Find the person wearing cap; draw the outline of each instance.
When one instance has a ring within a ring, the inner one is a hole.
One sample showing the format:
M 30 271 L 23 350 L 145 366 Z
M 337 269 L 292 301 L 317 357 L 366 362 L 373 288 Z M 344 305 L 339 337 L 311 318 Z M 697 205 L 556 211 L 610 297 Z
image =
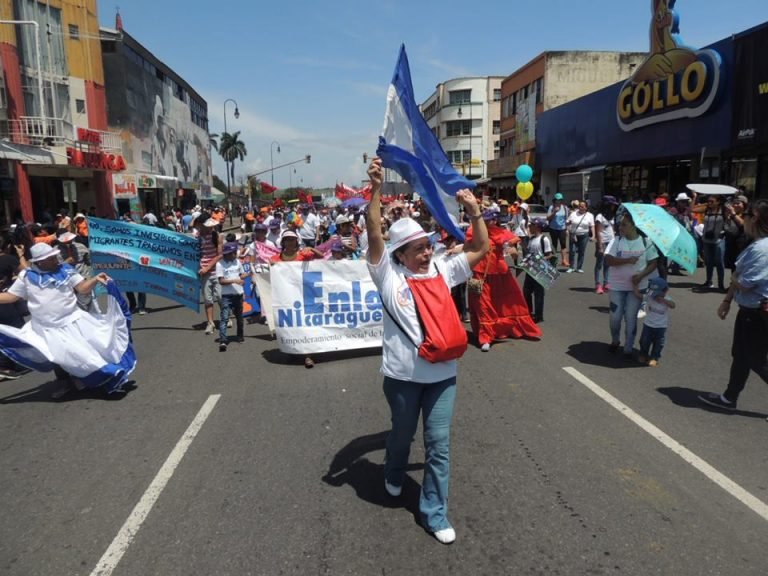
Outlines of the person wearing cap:
M 480 282 L 482 288 L 479 293 L 470 289 L 468 298 L 471 327 L 481 351 L 488 352 L 493 342 L 510 338 L 525 338 L 538 339 L 543 334 L 532 318 L 523 293 L 514 275 L 510 271 L 506 258 L 516 259 L 519 240 L 513 233 L 497 224 L 498 212 L 490 208 L 482 212 L 482 217 L 486 223 L 490 244 L 490 248 L 483 259 L 473 267 L 473 278 Z M 467 240 L 472 238 L 472 230 L 467 230 Z
M 558 192 L 554 196 L 552 205 L 548 208 L 547 217 L 549 232 L 552 242 L 554 251 L 560 250 L 561 262 L 563 267 L 570 268 L 567 251 L 567 221 L 570 211 L 564 202 L 564 198 L 563 194 Z
M 7 304 L 22 300 L 27 300 L 30 319 L 21 329 L 0 325 L 0 350 L 17 363 L 39 371 L 54 370 L 58 379 L 65 381 L 65 387 L 54 393 L 54 398 L 59 398 L 74 388 L 102 388 L 108 393 L 121 392 L 135 366 L 136 360 L 132 346 L 128 321 L 123 311 L 127 307 L 115 283 L 104 273 L 86 279 L 72 267 L 61 262 L 60 250 L 47 244 L 38 244 L 30 247 L 30 258 L 22 260 L 27 266 L 7 291 L 0 294 L 0 304 Z M 79 308 L 75 293 L 87 294 L 91 292 L 97 283 L 105 284 L 109 297 L 107 313 L 86 312 Z M 23 247 L 17 246 L 17 252 L 20 257 L 25 256 Z
M 675 308 L 676 304 L 668 295 L 668 285 L 666 280 L 660 276 L 649 280 L 648 291 L 645 297 L 645 310 L 646 314 L 643 320 L 643 329 L 640 336 L 639 345 L 640 350 L 638 360 L 642 364 L 653 367 L 657 366 L 661 356 L 661 352 L 665 345 L 667 328 L 669 323 L 669 310 Z
M 534 218 L 529 224 L 530 238 L 526 255 L 535 258 L 543 258 L 550 259 L 553 254 L 552 246 L 550 237 L 544 233 L 547 226 L 547 222 L 545 218 Z M 524 297 L 533 321 L 538 324 L 543 322 L 544 318 L 543 312 L 544 308 L 545 290 L 543 286 L 528 274 L 526 273 L 523 289 Z
M 731 351 L 732 359 L 727 387 L 723 393 L 704 393 L 698 397 L 700 401 L 710 406 L 729 411 L 736 411 L 739 397 L 743 390 L 752 371 L 765 378 L 766 355 L 768 355 L 768 200 L 761 199 L 750 205 L 744 215 L 744 224 L 746 233 L 752 241 L 738 258 L 728 291 L 717 312 L 718 316 L 723 320 L 728 316 L 733 300 L 738 304 L 738 311 L 734 325 Z
M 222 249 L 222 258 L 217 261 L 215 271 L 221 289 L 219 335 L 219 352 L 226 352 L 228 344 L 227 328 L 230 322 L 230 316 L 234 313 L 237 332 L 236 341 L 242 343 L 244 339 L 243 304 L 246 273 L 241 262 L 237 257 L 239 247 L 237 242 L 226 242 Z
M 618 205 L 618 200 L 613 196 L 607 195 L 602 198 L 600 210 L 595 219 L 595 260 L 594 277 L 596 292 L 598 294 L 603 294 L 610 289 L 608 274 L 609 268 L 605 261 L 605 250 L 615 236 L 615 216 Z
M 405 478 L 411 444 L 418 425 L 419 415 L 423 413 L 425 464 L 419 507 L 422 526 L 441 543 L 451 544 L 457 536 L 448 518 L 448 489 L 450 474 L 450 426 L 456 392 L 457 361 L 430 362 L 419 354 L 418 343 L 424 339 L 409 281 L 425 282 L 437 280 L 443 282 L 446 296 L 451 287 L 467 281 L 471 276 L 472 267 L 481 261 L 488 249 L 488 236 L 477 201 L 470 190 L 461 190 L 455 196 L 471 219 L 474 236 L 464 247 L 464 251 L 450 257 L 432 260 L 433 249 L 427 234 L 419 224 L 410 218 L 399 219 L 389 228 L 390 244 L 387 250 L 381 230 L 381 190 L 383 178 L 382 160 L 375 157 L 368 169 L 371 186 L 371 197 L 367 216 L 368 246 L 367 259 L 369 272 L 378 290 L 385 313 L 383 317 L 384 329 L 381 371 L 384 375 L 383 389 L 391 410 L 392 429 L 387 438 L 384 472 L 384 488 L 391 497 L 400 496 Z M 444 313 L 456 315 L 450 320 L 461 327 L 460 319 L 454 307 L 448 306 Z
M 202 213 L 195 221 L 201 253 L 200 267 L 198 271 L 201 281 L 201 289 L 204 302 L 206 320 L 205 335 L 211 335 L 215 328 L 213 317 L 215 303 L 220 301 L 220 288 L 215 271 L 215 265 L 221 257 L 221 252 L 223 243 L 220 234 L 215 230 L 219 222 L 211 217 L 206 213 Z
M 348 216 L 341 214 L 335 220 L 336 232 L 330 236 L 330 240 L 340 240 L 345 246 L 352 255 L 354 260 L 360 258 L 358 238 L 355 233 L 352 220 Z
M 300 240 L 298 234 L 291 230 L 286 230 L 282 235 L 280 241 L 281 252 L 273 256 L 271 260 L 272 265 L 284 262 L 301 262 L 324 258 L 324 254 L 315 248 L 300 249 Z M 306 368 L 310 369 L 314 367 L 314 360 L 308 356 L 304 358 L 304 364 Z
M 268 224 L 268 232 L 266 236 L 266 240 L 270 241 L 276 248 L 279 244 L 280 238 L 282 233 L 281 226 L 281 221 L 277 218 L 273 218 Z
M 342 242 L 338 240 L 335 240 L 330 243 L 331 260 L 343 260 L 348 258 L 345 252 L 345 248 Z

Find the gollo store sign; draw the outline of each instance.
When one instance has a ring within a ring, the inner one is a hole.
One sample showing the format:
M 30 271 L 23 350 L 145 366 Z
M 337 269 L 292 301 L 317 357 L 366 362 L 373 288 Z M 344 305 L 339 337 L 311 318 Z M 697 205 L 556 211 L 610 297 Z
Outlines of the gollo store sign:
M 622 86 L 617 103 L 617 121 L 622 130 L 627 131 L 650 125 L 677 119 L 697 117 L 706 113 L 711 107 L 718 93 L 721 81 L 721 59 L 718 53 L 712 49 L 696 50 L 685 45 L 679 35 L 679 18 L 673 9 L 677 0 L 651 0 L 652 11 L 650 55 Z

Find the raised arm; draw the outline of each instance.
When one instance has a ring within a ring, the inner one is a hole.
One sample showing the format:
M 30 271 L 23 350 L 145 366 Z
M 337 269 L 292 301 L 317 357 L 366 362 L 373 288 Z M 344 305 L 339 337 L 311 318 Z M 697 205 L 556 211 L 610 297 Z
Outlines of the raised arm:
M 473 193 L 467 189 L 462 189 L 456 195 L 457 200 L 464 208 L 465 212 L 469 215 L 472 228 L 472 237 L 469 243 L 464 244 L 464 249 L 471 269 L 481 261 L 489 249 L 489 240 L 487 228 L 483 219 L 481 210 Z
M 379 263 L 386 249 L 383 235 L 381 229 L 381 189 L 383 177 L 381 162 L 381 158 L 374 158 L 368 169 L 368 174 L 371 184 L 371 200 L 368 207 L 368 211 L 366 219 L 366 228 L 368 232 L 368 245 L 367 258 L 370 263 L 374 265 Z

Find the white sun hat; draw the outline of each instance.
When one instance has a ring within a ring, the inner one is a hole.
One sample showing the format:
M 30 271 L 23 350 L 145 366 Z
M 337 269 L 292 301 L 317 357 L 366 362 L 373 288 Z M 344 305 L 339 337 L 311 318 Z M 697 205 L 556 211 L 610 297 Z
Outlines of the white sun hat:
M 389 249 L 392 253 L 409 242 L 428 237 L 428 235 L 421 226 L 414 220 L 410 218 L 402 218 L 394 223 L 389 229 L 389 235 L 390 241 Z

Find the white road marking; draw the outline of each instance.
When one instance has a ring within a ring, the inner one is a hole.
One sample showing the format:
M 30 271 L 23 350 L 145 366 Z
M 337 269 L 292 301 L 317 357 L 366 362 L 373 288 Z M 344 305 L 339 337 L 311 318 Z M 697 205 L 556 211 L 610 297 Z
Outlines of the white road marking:
M 217 394 L 209 396 L 170 454 L 110 545 L 92 572 L 90 576 L 110 576 L 134 539 L 138 531 L 173 474 L 192 442 L 211 413 L 221 396 Z
M 571 367 L 562 368 L 574 378 L 673 452 L 702 473 L 712 481 L 764 519 L 768 521 L 768 505 L 743 488 L 651 423 L 645 419 L 577 370 Z

